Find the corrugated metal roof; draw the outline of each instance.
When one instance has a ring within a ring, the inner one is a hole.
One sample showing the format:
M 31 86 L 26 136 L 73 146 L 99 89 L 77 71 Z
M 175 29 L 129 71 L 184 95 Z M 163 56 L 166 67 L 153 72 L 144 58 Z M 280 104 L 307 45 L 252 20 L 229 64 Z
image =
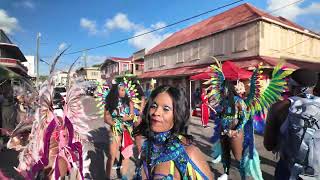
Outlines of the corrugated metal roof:
M 150 50 L 147 54 L 151 54 L 192 41 L 198 39 L 208 36 L 221 31 L 235 27 L 239 25 L 248 23 L 256 19 L 267 18 L 284 24 L 288 26 L 302 30 L 304 30 L 304 28 L 282 17 L 276 17 L 266 13 L 251 5 L 247 3 L 240 5 L 217 15 L 209 18 L 177 32 L 173 34 L 156 46 Z

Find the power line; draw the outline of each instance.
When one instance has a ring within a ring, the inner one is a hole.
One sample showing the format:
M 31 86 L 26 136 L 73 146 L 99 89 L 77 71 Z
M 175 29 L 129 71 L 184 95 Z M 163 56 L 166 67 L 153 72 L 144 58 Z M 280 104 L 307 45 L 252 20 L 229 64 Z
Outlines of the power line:
M 15 38 L 11 35 L 7 34 L 7 37 L 8 35 L 10 39 L 14 40 L 15 43 L 20 47 L 25 47 L 25 49 L 31 51 L 29 52 L 34 53 L 34 49 L 31 48 L 26 46 L 23 46 L 22 43 Z
M 154 29 L 150 31 L 126 38 L 112 42 L 104 44 L 94 47 L 89 48 L 85 48 L 85 49 L 72 52 L 64 54 L 67 55 L 69 55 L 91 50 L 101 48 L 107 46 L 108 46 L 122 42 L 142 36 L 158 31 L 164 29 L 181 23 L 198 17 L 218 10 L 232 5 L 240 2 L 245 0 L 239 0 L 234 2 L 233 2 L 219 7 L 205 12 L 199 14 L 185 19 L 181 20 L 165 26 L 158 28 Z
M 69 55 L 79 53 L 96 49 L 108 46 L 122 42 L 142 36 L 158 31 L 164 29 L 181 23 L 187 21 L 201 16 L 218 10 L 232 5 L 240 2 L 244 0 L 239 0 L 234 2 L 233 2 L 219 7 L 202 13 L 196 15 L 170 24 L 165 26 L 148 31 L 144 33 L 133 36 L 126 38 L 122 39 L 112 42 L 100 45 L 95 47 L 87 48 L 80 50 L 64 54 L 67 55 Z M 269 14 L 275 12 L 279 10 L 287 7 L 300 2 L 304 0 L 299 0 L 294 2 L 293 2 L 268 12 L 263 14 Z
M 282 9 L 287 7 L 298 3 L 302 1 L 305 1 L 303 0 L 300 0 L 293 2 L 285 5 L 281 7 L 274 9 L 264 14 L 270 14 L 274 12 Z

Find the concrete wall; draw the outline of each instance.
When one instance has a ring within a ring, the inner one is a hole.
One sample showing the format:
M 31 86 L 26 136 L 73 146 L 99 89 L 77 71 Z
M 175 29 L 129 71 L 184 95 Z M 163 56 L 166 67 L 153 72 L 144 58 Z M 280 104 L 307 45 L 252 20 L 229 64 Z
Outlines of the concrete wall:
M 302 31 L 294 29 L 290 29 L 286 27 L 273 23 L 261 21 L 259 24 L 260 34 L 260 50 L 259 54 L 263 56 L 267 56 L 271 57 L 289 59 L 294 59 L 313 62 L 320 62 L 320 36 L 311 35 L 308 31 Z
M 96 69 L 86 69 L 86 76 L 87 74 L 86 79 L 89 80 L 95 80 L 100 81 L 101 79 L 101 74 L 99 69 L 98 68 Z
M 258 22 L 252 22 L 252 23 L 237 27 L 236 28 L 220 32 L 213 35 L 178 46 L 160 52 L 145 56 L 145 65 L 144 70 L 145 72 L 158 70 L 169 69 L 179 67 L 210 63 L 214 62 L 211 57 L 214 56 L 220 60 L 233 59 L 254 56 L 258 55 L 259 49 L 258 43 L 259 43 Z

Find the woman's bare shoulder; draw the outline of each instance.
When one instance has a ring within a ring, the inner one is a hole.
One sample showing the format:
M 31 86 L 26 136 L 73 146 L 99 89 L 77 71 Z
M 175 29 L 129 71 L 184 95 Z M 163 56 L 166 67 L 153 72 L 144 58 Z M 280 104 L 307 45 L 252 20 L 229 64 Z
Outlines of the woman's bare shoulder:
M 209 165 L 205 156 L 201 151 L 199 148 L 194 145 L 190 144 L 192 145 L 186 146 L 185 145 L 185 149 L 187 153 L 190 158 L 195 164 L 209 179 L 213 179 L 214 177 L 210 169 Z

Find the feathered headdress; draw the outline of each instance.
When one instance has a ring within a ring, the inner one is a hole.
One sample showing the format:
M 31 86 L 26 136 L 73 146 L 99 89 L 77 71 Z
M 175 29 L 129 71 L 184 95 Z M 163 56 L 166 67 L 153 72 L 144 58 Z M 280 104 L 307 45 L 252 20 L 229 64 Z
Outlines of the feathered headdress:
M 67 90 L 67 94 L 63 113 L 63 117 L 58 117 L 54 115 L 52 106 L 54 83 L 53 78 L 53 69 L 58 59 L 65 51 L 64 49 L 57 57 L 54 61 L 50 71 L 51 73 L 48 80 L 42 85 L 39 94 L 39 106 L 35 115 L 35 119 L 33 123 L 30 137 L 30 141 L 26 148 L 20 153 L 19 158 L 20 163 L 18 168 L 15 169 L 20 172 L 28 172 L 26 177 L 33 178 L 34 174 L 49 164 L 49 153 L 53 136 L 58 142 L 59 153 L 55 155 L 55 160 L 52 168 L 54 169 L 54 178 L 58 179 L 60 175 L 59 172 L 59 167 L 57 161 L 58 157 L 65 157 L 69 162 L 67 163 L 73 163 L 78 162 L 78 168 L 81 180 L 83 179 L 82 170 L 82 147 L 80 141 L 85 141 L 90 131 L 89 122 L 93 124 L 93 120 L 98 120 L 98 117 L 89 117 L 85 114 L 83 104 L 81 103 L 81 99 L 85 93 L 84 88 L 82 83 L 73 84 L 73 86 Z M 60 140 L 56 134 L 67 132 L 68 135 L 66 144 Z M 70 152 L 66 154 L 62 152 Z
M 99 113 L 102 118 L 104 114 L 104 108 L 106 104 L 106 98 L 108 95 L 110 91 L 110 88 L 108 84 L 106 83 L 108 82 L 103 83 L 99 83 L 98 81 L 97 86 L 96 94 L 97 96 L 96 102 L 97 100 L 97 106 L 99 109 Z

